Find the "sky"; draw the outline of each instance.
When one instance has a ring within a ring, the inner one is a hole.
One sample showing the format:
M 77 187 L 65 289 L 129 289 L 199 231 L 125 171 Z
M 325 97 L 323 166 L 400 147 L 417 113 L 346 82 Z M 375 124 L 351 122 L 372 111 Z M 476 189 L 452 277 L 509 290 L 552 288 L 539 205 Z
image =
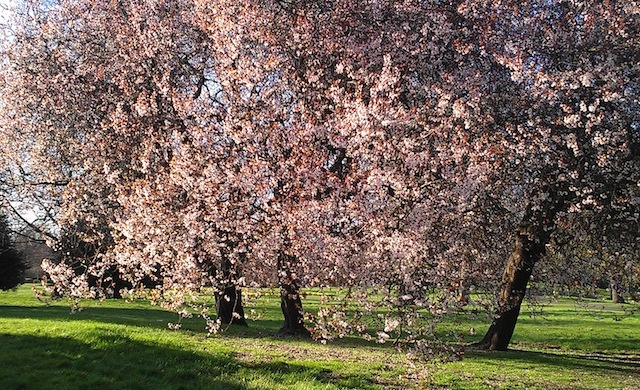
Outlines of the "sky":
M 16 2 L 16 0 L 0 0 L 0 23 L 4 22 L 6 15 L 6 8 L 11 5 L 11 4 Z
M 8 13 L 6 9 L 16 4 L 19 0 L 0 0 L 0 24 L 4 23 L 6 17 Z M 36 212 L 28 210 L 24 210 L 24 205 L 19 202 L 11 202 L 12 206 L 18 209 L 21 209 L 21 213 L 24 218 L 29 222 L 33 222 L 37 217 Z

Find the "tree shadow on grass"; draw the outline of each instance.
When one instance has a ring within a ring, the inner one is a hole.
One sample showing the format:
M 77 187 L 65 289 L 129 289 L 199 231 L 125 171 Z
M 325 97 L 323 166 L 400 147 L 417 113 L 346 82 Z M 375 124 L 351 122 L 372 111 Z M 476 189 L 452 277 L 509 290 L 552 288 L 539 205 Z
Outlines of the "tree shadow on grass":
M 519 349 L 526 350 L 542 350 L 601 351 L 609 354 L 624 353 L 638 350 L 640 332 L 637 331 L 638 322 L 636 318 L 631 321 L 614 321 L 613 319 L 597 320 L 592 317 L 569 319 L 535 320 L 527 319 L 519 320 L 518 326 L 523 328 L 517 328 L 511 343 L 515 350 Z M 470 342 L 478 342 L 486 330 L 486 324 L 477 328 L 477 336 L 469 339 Z M 522 329 L 521 333 L 518 329 Z
M 221 356 L 211 356 L 205 357 L 192 353 L 159 346 L 150 346 L 124 338 L 110 340 L 112 345 L 97 347 L 74 339 L 63 337 L 51 337 L 0 335 L 0 388 L 7 389 L 71 389 L 75 388 L 118 389 L 195 389 L 199 388 L 218 389 L 245 389 L 238 379 L 224 374 L 237 370 L 237 364 L 231 357 Z
M 468 357 L 478 358 L 486 362 L 491 362 L 499 366 L 508 362 L 509 364 L 518 363 L 528 366 L 534 365 L 542 367 L 545 366 L 556 366 L 564 369 L 584 371 L 585 372 L 600 372 L 604 374 L 614 373 L 631 376 L 640 374 L 640 356 L 627 354 L 593 353 L 564 353 L 518 350 L 510 350 L 506 352 L 471 352 Z
M 0 318 L 25 318 L 37 320 L 80 321 L 93 321 L 132 326 L 160 328 L 166 328 L 168 322 L 175 322 L 177 319 L 177 314 L 170 312 L 156 309 L 120 308 L 97 307 L 85 308 L 79 311 L 71 312 L 70 306 L 4 306 L 0 305 Z
M 175 323 L 179 320 L 176 313 L 171 312 L 152 307 L 148 308 L 116 308 L 100 306 L 85 308 L 80 311 L 72 313 L 69 306 L 59 305 L 53 306 L 14 306 L 0 305 L 0 318 L 6 318 L 65 321 L 91 321 L 119 325 L 161 329 L 166 329 L 169 322 Z M 222 335 L 245 338 L 291 339 L 304 340 L 304 338 L 287 336 L 282 336 L 278 332 L 282 325 L 282 320 L 261 319 L 256 321 L 249 321 L 249 327 L 224 325 Z M 388 350 L 389 346 L 374 345 L 360 337 L 354 336 L 334 341 L 335 346 L 350 348 L 366 346 L 373 349 Z M 201 318 L 195 317 L 181 320 L 182 330 L 203 335 L 207 333 L 204 322 Z
M 180 319 L 176 313 L 152 307 L 146 308 L 118 308 L 98 306 L 83 308 L 78 311 L 72 312 L 70 306 L 61 305 L 17 306 L 0 305 L 0 318 L 6 318 L 65 321 L 89 321 L 128 326 L 162 329 L 168 329 L 168 323 L 175 323 L 180 322 L 183 330 L 195 333 L 207 334 L 204 320 L 198 316 Z M 275 336 L 282 325 L 282 321 L 263 319 L 256 321 L 249 321 L 249 327 L 223 325 L 223 329 L 228 331 L 228 334 L 238 337 L 266 337 Z
M 0 388 L 5 389 L 101 389 L 211 389 L 286 388 L 290 385 L 308 388 L 327 388 L 328 383 L 337 382 L 337 388 L 382 388 L 377 384 L 364 377 L 335 374 L 325 369 L 286 362 L 247 362 L 237 359 L 235 354 L 221 351 L 198 352 L 160 345 L 151 345 L 122 336 L 98 334 L 94 344 L 67 337 L 45 337 L 30 335 L 0 335 Z

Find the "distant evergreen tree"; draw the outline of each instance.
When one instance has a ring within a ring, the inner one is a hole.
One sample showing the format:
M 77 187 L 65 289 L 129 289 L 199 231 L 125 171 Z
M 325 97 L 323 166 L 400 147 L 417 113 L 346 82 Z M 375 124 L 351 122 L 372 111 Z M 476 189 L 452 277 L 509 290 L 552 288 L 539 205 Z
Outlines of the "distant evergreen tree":
M 24 281 L 24 275 L 26 268 L 26 264 L 23 257 L 14 247 L 9 231 L 7 217 L 4 215 L 0 214 L 0 289 L 5 290 L 9 290 L 15 288 Z

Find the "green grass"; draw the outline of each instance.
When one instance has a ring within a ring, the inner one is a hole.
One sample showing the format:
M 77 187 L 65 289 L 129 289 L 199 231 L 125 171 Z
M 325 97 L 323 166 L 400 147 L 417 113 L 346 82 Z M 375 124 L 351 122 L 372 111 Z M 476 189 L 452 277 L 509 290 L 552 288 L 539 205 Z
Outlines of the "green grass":
M 474 389 L 494 388 L 505 389 L 640 389 L 640 315 L 629 311 L 640 309 L 638 304 L 617 305 L 595 300 L 585 300 L 577 303 L 573 299 L 564 298 L 542 308 L 523 306 L 509 352 L 467 352 L 463 361 L 445 365 L 435 374 L 435 383 L 447 388 Z M 483 317 L 457 325 L 459 332 L 474 326 L 478 334 L 473 338 L 469 336 L 467 341 L 479 339 L 488 328 L 489 321 Z
M 181 331 L 167 330 L 167 322 L 176 322 L 176 315 L 142 302 L 127 303 L 121 300 L 82 303 L 83 310 L 72 315 L 67 304 L 57 303 L 47 306 L 35 299 L 29 287 L 25 286 L 14 292 L 0 292 L 0 389 L 355 389 L 424 388 L 585 389 L 640 388 L 640 314 L 624 316 L 620 305 L 607 305 L 593 300 L 587 306 L 578 306 L 566 298 L 533 313 L 525 305 L 514 336 L 512 350 L 507 352 L 468 352 L 463 361 L 436 365 L 426 364 L 423 372 L 412 369 L 403 354 L 394 352 L 391 347 L 365 343 L 353 337 L 324 345 L 300 339 L 283 339 L 275 336 L 281 322 L 278 303 L 273 295 L 267 294 L 258 300 L 258 309 L 266 314 L 264 318 L 250 324 L 250 328 L 232 327 L 222 335 L 207 338 L 202 321 L 197 319 L 185 320 Z M 477 340 L 488 327 L 487 317 L 480 316 L 445 325 L 467 333 L 472 326 L 478 334 L 465 341 Z M 309 308 L 317 305 L 317 296 L 310 294 L 305 302 Z

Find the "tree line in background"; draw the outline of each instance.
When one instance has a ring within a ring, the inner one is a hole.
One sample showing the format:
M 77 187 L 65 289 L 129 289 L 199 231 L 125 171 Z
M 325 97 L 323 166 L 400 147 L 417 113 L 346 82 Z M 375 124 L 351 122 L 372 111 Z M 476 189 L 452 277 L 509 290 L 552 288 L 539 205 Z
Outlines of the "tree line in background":
M 245 323 L 240 289 L 245 286 L 279 285 L 285 323 L 281 332 L 327 339 L 353 332 L 382 342 L 401 330 L 405 343 L 428 353 L 436 320 L 473 302 L 471 291 L 497 291 L 492 324 L 477 348 L 507 349 L 531 276 L 549 286 L 587 290 L 604 277 L 616 284 L 637 283 L 640 236 L 640 8 L 636 1 L 342 1 L 206 1 L 194 0 L 48 1 L 26 0 L 16 6 L 3 28 L 0 100 L 1 186 L 4 206 L 12 208 L 18 221 L 36 227 L 60 256 L 42 263 L 57 293 L 77 298 L 119 295 L 121 286 L 134 293 L 145 284 L 165 307 L 187 315 L 195 307 L 214 333 L 225 323 Z M 350 286 L 344 299 L 303 317 L 300 287 Z M 217 310 L 215 317 L 195 297 L 203 289 L 213 288 Z M 376 335 L 367 334 L 366 314 L 383 311 Z M 19 207 L 28 209 L 34 218 L 25 218 Z
M 0 214 L 0 289 L 4 291 L 12 289 L 23 283 L 26 264 L 23 256 L 16 248 L 11 236 L 6 215 Z

